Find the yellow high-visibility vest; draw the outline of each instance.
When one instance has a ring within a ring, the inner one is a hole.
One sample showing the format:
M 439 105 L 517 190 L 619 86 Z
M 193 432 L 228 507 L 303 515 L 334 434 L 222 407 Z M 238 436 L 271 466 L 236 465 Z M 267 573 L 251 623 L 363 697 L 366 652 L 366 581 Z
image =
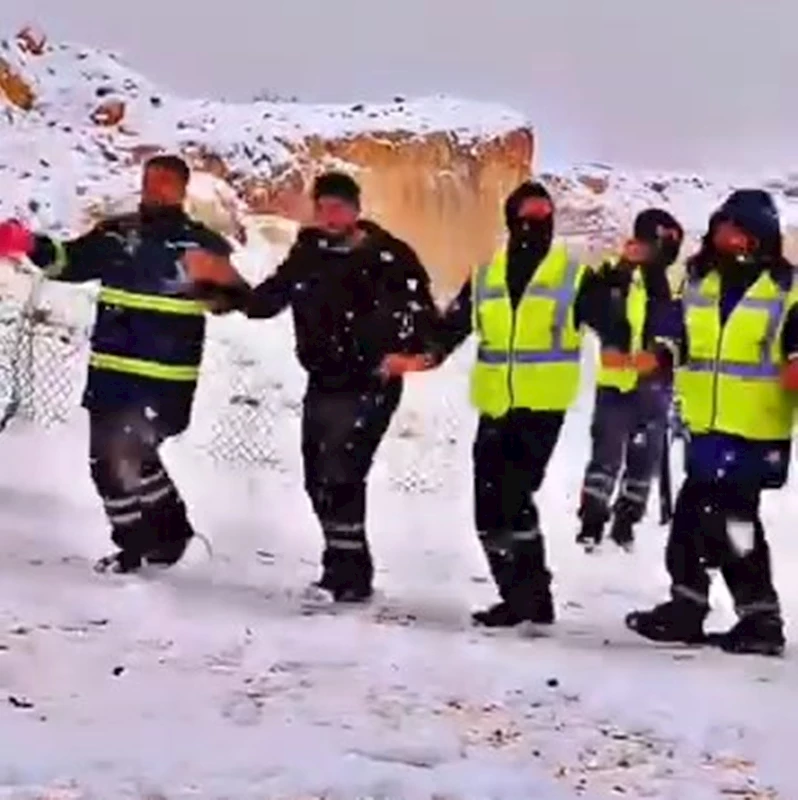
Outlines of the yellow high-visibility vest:
M 537 410 L 566 411 L 575 399 L 579 387 L 581 334 L 574 325 L 573 304 L 585 267 L 570 258 L 564 245 L 555 244 L 540 264 L 525 290 L 517 308 L 513 311 L 507 285 L 507 259 L 505 250 L 497 252 L 491 263 L 476 270 L 473 279 L 473 326 L 478 338 L 478 352 L 471 378 L 471 402 L 481 414 L 499 418 L 514 408 Z
M 783 361 L 780 344 L 781 330 L 788 312 L 798 301 L 796 289 L 785 291 L 766 273 L 762 274 L 747 291 L 721 328 L 719 307 L 721 283 L 719 274 L 714 270 L 701 280 L 686 282 L 683 296 L 688 344 L 687 361 L 677 370 L 675 386 L 681 402 L 683 419 L 690 432 L 698 434 L 716 432 L 741 436 L 753 440 L 783 440 L 792 437 L 795 403 L 791 394 L 783 389 L 780 382 L 780 372 Z

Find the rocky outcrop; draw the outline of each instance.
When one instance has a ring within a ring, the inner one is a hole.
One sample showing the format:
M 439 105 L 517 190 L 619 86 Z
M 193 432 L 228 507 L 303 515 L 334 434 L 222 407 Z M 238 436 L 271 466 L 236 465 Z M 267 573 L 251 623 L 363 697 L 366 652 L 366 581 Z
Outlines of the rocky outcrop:
M 28 111 L 33 108 L 35 100 L 35 94 L 24 78 L 6 59 L 0 58 L 0 99 L 21 110 Z
M 423 136 L 385 131 L 345 138 L 311 137 L 296 148 L 296 165 L 276 178 L 266 181 L 245 176 L 237 180 L 250 209 L 259 214 L 276 214 L 302 222 L 311 216 L 308 188 L 315 174 L 327 167 L 341 168 L 352 173 L 363 187 L 364 213 L 413 244 L 439 284 L 448 290 L 458 284 L 473 265 L 488 259 L 502 235 L 502 205 L 508 193 L 530 175 L 534 145 L 531 130 L 522 129 L 464 145 L 449 133 L 439 132 Z
M 365 213 L 414 245 L 443 291 L 456 287 L 471 266 L 488 258 L 502 235 L 502 204 L 507 194 L 530 174 L 534 153 L 533 132 L 522 117 L 501 107 L 442 98 L 409 101 L 396 97 L 392 103 L 327 106 L 264 102 L 244 106 L 173 98 L 126 66 L 116 56 L 73 45 L 54 44 L 30 28 L 3 46 L 8 60 L 0 63 L 0 90 L 17 108 L 27 110 L 26 120 L 6 129 L 16 148 L 11 160 L 23 183 L 40 176 L 63 197 L 74 186 L 73 205 L 67 213 L 48 207 L 49 214 L 70 229 L 87 216 L 124 202 L 138 182 L 134 176 L 142 159 L 158 151 L 182 152 L 196 167 L 225 182 L 245 209 L 257 215 L 281 216 L 302 223 L 311 215 L 307 191 L 316 173 L 332 167 L 350 172 L 362 183 Z M 229 197 L 220 203 L 216 196 L 200 200 L 201 213 L 227 226 Z M 54 141 L 65 151 L 45 166 L 38 162 L 33 145 L 38 130 L 52 151 Z M 36 201 L 54 194 L 38 189 Z M 233 234 L 240 239 L 243 230 L 233 223 Z

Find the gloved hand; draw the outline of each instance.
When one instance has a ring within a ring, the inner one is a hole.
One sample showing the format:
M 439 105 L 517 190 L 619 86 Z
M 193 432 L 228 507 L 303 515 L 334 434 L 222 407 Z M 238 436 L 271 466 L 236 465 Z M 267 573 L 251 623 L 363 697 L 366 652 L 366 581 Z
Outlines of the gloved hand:
M 601 366 L 605 368 L 614 369 L 627 369 L 633 367 L 631 354 L 612 348 L 603 348 L 600 354 Z
M 781 383 L 783 388 L 789 392 L 798 392 L 798 360 L 792 360 L 782 367 L 781 374 Z
M 426 354 L 410 355 L 398 353 L 386 355 L 380 366 L 379 371 L 383 378 L 390 378 L 401 377 L 407 373 L 425 371 L 433 368 L 436 364 L 436 360 L 433 356 Z
M 601 365 L 606 368 L 613 369 L 633 369 L 642 375 L 650 375 L 659 368 L 659 360 L 656 354 L 648 351 L 639 351 L 632 354 L 623 352 L 612 348 L 606 348 L 601 350 Z
M 660 366 L 660 362 L 656 353 L 644 350 L 634 353 L 632 357 L 632 363 L 637 372 L 642 375 L 650 375 L 656 371 Z
M 7 220 L 0 223 L 0 258 L 16 258 L 29 255 L 33 251 L 34 243 L 33 233 L 22 223 L 16 220 Z
M 188 249 L 182 256 L 182 261 L 189 279 L 194 283 L 214 284 L 224 286 L 240 284 L 242 280 L 228 257 L 216 254 L 204 249 Z

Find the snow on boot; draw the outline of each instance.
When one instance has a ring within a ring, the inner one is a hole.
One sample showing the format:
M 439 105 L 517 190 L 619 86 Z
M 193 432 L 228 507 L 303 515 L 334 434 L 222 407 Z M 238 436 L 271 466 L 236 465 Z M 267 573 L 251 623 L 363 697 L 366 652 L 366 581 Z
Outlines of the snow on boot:
M 136 551 L 124 550 L 120 550 L 116 552 L 103 557 L 97 560 L 94 565 L 94 571 L 98 573 L 104 573 L 125 574 L 138 571 L 142 566 L 143 562 L 141 554 Z
M 634 545 L 634 525 L 628 518 L 621 516 L 615 516 L 610 530 L 609 537 L 618 547 L 627 552 L 632 552 Z
M 764 612 L 755 614 L 744 616 L 728 632 L 711 635 L 711 641 L 725 652 L 735 654 L 755 654 L 778 657 L 783 655 L 786 644 L 783 629 L 783 623 L 779 614 L 771 612 Z
M 584 548 L 586 553 L 592 553 L 600 546 L 603 536 L 604 523 L 593 519 L 584 519 L 582 526 L 576 537 L 576 543 Z
M 625 620 L 627 627 L 645 638 L 655 642 L 697 644 L 706 641 L 703 624 L 709 609 L 688 600 L 676 599 L 660 604 L 647 611 L 634 611 L 627 615 Z

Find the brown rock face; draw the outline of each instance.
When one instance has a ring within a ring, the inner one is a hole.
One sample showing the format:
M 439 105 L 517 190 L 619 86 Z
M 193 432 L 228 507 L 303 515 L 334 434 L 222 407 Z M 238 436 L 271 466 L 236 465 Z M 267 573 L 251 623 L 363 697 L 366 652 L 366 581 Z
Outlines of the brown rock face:
M 35 101 L 35 94 L 32 88 L 19 73 L 15 71 L 7 61 L 0 57 L 0 99 L 4 99 L 18 108 L 28 111 L 33 108 Z
M 311 216 L 308 192 L 314 176 L 324 169 L 334 167 L 351 172 L 363 189 L 364 213 L 413 245 L 441 290 L 456 288 L 473 266 L 488 259 L 501 239 L 503 228 L 503 204 L 507 195 L 530 174 L 535 142 L 531 130 L 520 129 L 503 136 L 466 145 L 458 143 L 451 134 L 437 133 L 424 137 L 400 133 L 377 133 L 340 140 L 309 139 L 304 150 L 297 153 L 299 166 L 269 182 L 241 178 L 240 187 L 250 207 L 257 213 L 278 214 L 304 223 Z
M 159 151 L 182 152 L 193 168 L 208 172 L 234 189 L 249 211 L 304 223 L 310 219 L 309 189 L 316 175 L 333 167 L 350 173 L 361 183 L 365 214 L 414 246 L 440 292 L 456 288 L 474 265 L 487 261 L 502 238 L 505 196 L 530 175 L 535 145 L 533 134 L 521 116 L 496 107 L 481 107 L 442 97 L 439 106 L 428 100 L 317 108 L 291 103 L 253 104 L 245 114 L 222 103 L 191 101 L 159 94 L 143 96 L 144 79 L 103 53 L 62 45 L 53 47 L 39 31 L 26 27 L 0 50 L 0 97 L 21 109 L 34 109 L 42 125 L 71 131 L 76 159 L 90 158 L 98 147 L 108 160 L 107 176 L 115 186 L 132 184 L 132 171 L 143 160 Z M 93 215 L 92 194 L 106 198 L 102 177 L 91 177 L 91 187 L 81 186 L 82 205 Z M 159 112 L 165 119 L 156 139 L 140 135 L 141 123 Z M 205 215 L 218 205 L 218 216 L 228 219 L 226 205 L 212 195 L 199 201 Z M 57 70 L 70 70 L 67 91 L 58 75 Z M 243 241 L 243 228 L 237 224 L 232 234 Z M 72 181 L 74 175 L 52 176 L 52 180 Z
M 125 104 L 121 101 L 115 100 L 111 100 L 97 106 L 90 115 L 92 122 L 101 127 L 109 127 L 117 125 L 124 119 L 126 108 Z

